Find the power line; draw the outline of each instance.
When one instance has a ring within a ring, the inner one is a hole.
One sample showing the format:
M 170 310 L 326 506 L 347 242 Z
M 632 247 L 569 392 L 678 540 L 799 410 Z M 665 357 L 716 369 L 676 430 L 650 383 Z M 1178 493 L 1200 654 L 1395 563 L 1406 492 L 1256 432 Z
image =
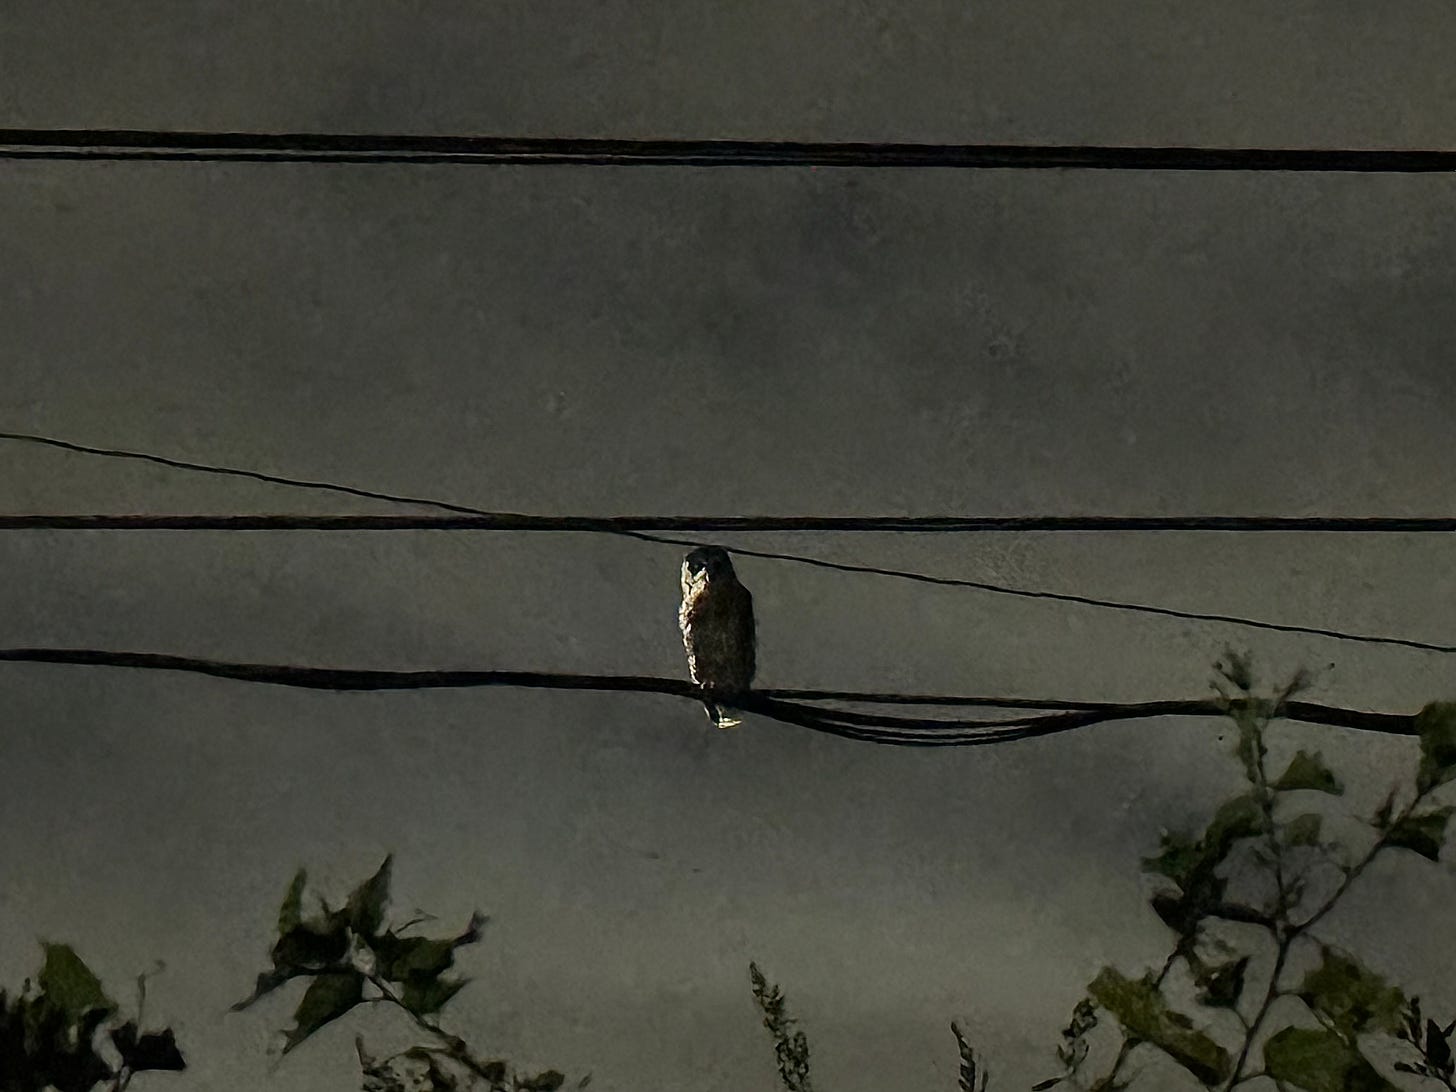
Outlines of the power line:
M 0 530 L 197 531 L 395 531 L 510 530 L 511 516 L 499 521 L 494 516 L 466 517 L 211 515 L 45 515 L 37 516 L 0 516 Z M 840 572 L 888 577 L 936 586 L 964 588 L 1020 598 L 1056 602 L 1185 620 L 1211 622 L 1264 630 L 1441 653 L 1456 653 L 1456 645 L 1312 626 L 1280 623 L 1215 612 L 1204 612 L 1045 590 L 1019 588 L 986 581 L 932 575 L 911 570 L 833 561 L 799 554 L 763 550 L 727 544 L 723 548 L 734 555 L 786 562 Z M 702 541 L 625 530 L 593 520 L 570 517 L 542 517 L 554 521 L 551 530 L 606 533 L 661 544 L 689 547 L 704 545 Z
M 317 480 L 298 479 L 240 468 L 182 460 L 138 451 L 103 448 L 32 434 L 0 432 L 1 439 L 109 458 L 143 461 L 175 469 L 248 479 L 295 488 L 305 488 L 449 512 L 450 517 L 396 516 L 168 516 L 40 515 L 0 516 L 0 530 L 230 530 L 234 531 L 365 530 L 505 530 L 509 521 L 541 519 L 554 521 L 549 530 L 605 533 L 656 543 L 690 548 L 705 545 L 702 541 L 635 530 L 587 517 L 533 517 L 496 512 L 444 501 L 382 492 Z M 733 554 L 851 573 L 882 576 L 939 586 L 967 588 L 997 594 L 1196 621 L 1442 653 L 1456 652 L 1456 645 L 1272 622 L 1218 613 L 1193 611 L 1066 593 L 1012 587 L 991 582 L 936 576 L 915 571 L 832 561 L 816 557 L 737 546 L 725 546 Z
M 112 667 L 192 673 L 231 680 L 325 691 L 394 691 L 494 687 L 651 693 L 702 701 L 705 694 L 684 680 L 645 676 L 590 675 L 550 672 L 472 670 L 412 670 L 341 669 L 225 661 L 151 653 L 90 649 L 0 648 L 0 661 Z M 839 737 L 885 745 L 927 747 L 991 745 L 1068 732 L 1105 722 L 1166 716 L 1222 716 L 1227 709 L 1214 699 L 1090 704 L 1084 708 L 1000 721 L 932 719 L 881 716 L 813 707 L 805 700 L 785 700 L 784 694 L 815 694 L 818 700 L 863 700 L 867 696 L 847 691 L 752 691 L 729 700 L 714 698 L 721 705 Z M 1279 714 L 1287 719 L 1385 734 L 1408 736 L 1417 734 L 1414 715 L 1372 712 L 1305 702 L 1287 702 Z M 1035 704 L 1044 709 L 1072 703 L 1031 699 L 970 699 L 980 703 Z M 942 703 L 957 699 L 937 696 L 893 695 L 896 703 Z
M 638 531 L 724 532 L 939 533 L 1066 533 L 1171 532 L 1369 534 L 1456 533 L 1456 517 L 1275 517 L 1207 516 L 1169 517 L 1047 516 L 929 517 L 725 516 L 679 515 L 567 516 L 466 510 L 455 516 L 264 514 L 38 514 L 0 515 L 0 530 L 387 531 L 430 530 L 525 532 L 586 532 L 622 534 Z M 371 491 L 278 479 L 250 472 L 249 477 L 387 500 L 392 498 Z M 397 503 L 423 504 L 436 502 L 412 500 Z M 439 504 L 459 511 L 463 506 Z
M 85 161 L 375 163 L 615 166 L 913 168 L 1408 173 L 1456 171 L 1456 151 L 1400 149 L 1223 148 L 715 140 L 653 140 L 440 135 L 213 132 L 103 129 L 0 129 L 0 158 Z
M 1016 532 L 1456 533 L 1456 517 L 1120 516 L 704 516 L 700 515 L 556 516 L 492 511 L 435 499 L 414 498 L 331 482 L 276 475 L 245 468 L 198 462 L 132 450 L 100 447 L 37 434 L 0 431 L 0 439 L 108 458 L 142 461 L 174 469 L 235 477 L 290 487 L 316 489 L 360 498 L 443 510 L 469 517 L 458 521 L 388 516 L 0 516 L 0 529 L 34 529 L 331 530 L 410 530 L 591 531 L 609 533 L 629 531 L 736 532 L 888 532 L 893 533 Z M 270 521 L 254 525 L 249 520 Z

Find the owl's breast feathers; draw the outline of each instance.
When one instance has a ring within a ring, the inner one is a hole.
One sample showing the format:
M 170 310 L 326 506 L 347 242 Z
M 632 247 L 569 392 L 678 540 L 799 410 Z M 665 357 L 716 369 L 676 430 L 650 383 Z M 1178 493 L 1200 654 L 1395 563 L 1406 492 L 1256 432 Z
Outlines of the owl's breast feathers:
M 749 690 L 755 670 L 755 631 L 751 593 L 737 580 L 711 582 L 704 584 L 685 597 L 679 612 L 679 621 L 694 683 L 707 689 L 730 693 Z

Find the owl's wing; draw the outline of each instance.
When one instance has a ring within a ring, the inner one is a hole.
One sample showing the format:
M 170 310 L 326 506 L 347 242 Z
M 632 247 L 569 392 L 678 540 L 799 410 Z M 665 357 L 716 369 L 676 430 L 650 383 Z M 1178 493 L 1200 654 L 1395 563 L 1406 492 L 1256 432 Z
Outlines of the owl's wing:
M 756 670 L 756 634 L 752 595 L 745 586 L 737 585 L 731 620 L 732 634 L 732 644 L 739 658 L 738 671 L 743 685 L 747 687 L 751 682 Z

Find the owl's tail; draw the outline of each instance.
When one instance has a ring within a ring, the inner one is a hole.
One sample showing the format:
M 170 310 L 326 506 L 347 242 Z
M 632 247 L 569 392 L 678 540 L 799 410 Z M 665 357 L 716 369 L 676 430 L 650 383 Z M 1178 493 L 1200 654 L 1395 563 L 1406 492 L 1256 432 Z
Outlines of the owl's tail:
M 709 718 L 718 729 L 729 729 L 739 725 L 741 720 L 733 716 L 727 711 L 715 704 L 705 702 L 704 705 Z

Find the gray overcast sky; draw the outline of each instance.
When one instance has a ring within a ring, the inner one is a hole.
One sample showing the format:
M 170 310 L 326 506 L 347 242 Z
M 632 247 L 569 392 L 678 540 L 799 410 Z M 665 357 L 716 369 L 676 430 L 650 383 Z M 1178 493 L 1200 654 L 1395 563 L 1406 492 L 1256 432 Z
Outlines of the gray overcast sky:
M 9 164 L 0 167 L 0 427 L 533 512 L 1448 514 L 1453 509 L 1453 181 L 1421 178 L 640 169 Z M 811 1036 L 822 1088 L 954 1087 L 950 1016 L 961 1018 L 1009 1090 L 1052 1073 L 1056 1030 L 1100 963 L 1137 968 L 1165 950 L 1136 869 L 1160 827 L 1194 822 L 1234 784 L 1214 723 L 1153 721 L 981 751 L 904 752 L 830 740 L 760 721 L 712 734 L 699 708 L 661 697 L 549 693 L 313 694 L 162 675 L 14 664 L 0 669 L 0 981 L 31 971 L 37 935 L 72 939 L 117 988 L 162 957 L 149 1006 L 177 1026 L 194 1073 L 177 1087 L 245 1092 L 356 1088 L 349 1031 L 333 1028 L 270 1071 L 263 1051 L 288 1005 L 224 1016 L 261 967 L 278 898 L 297 864 L 335 893 L 395 851 L 399 902 L 461 920 L 477 905 L 494 916 L 452 1017 L 461 1031 L 524 1063 L 595 1072 L 597 1088 L 720 1091 L 772 1087 L 772 1052 L 746 991 L 750 957 L 783 984 Z M 578 135 L 1449 147 L 1456 135 L 1455 11 L 1438 2 L 1135 5 L 1093 0 L 996 5 L 823 3 L 51 3 L 0 13 L 0 124 Z M 491 667 L 681 674 L 674 549 L 588 536 L 3 534 L 0 645 L 84 645 L 338 666 Z M 1137 699 L 1202 695 L 1214 655 L 1233 637 L 1278 672 L 1320 666 L 1320 699 L 1402 711 L 1452 691 L 1450 658 L 1130 616 L 746 560 L 739 567 L 759 606 L 762 683 Z M 1451 641 L 1449 541 L 1398 538 L 758 535 L 756 544 L 1037 587 Z M 379 506 L 10 446 L 0 449 L 0 511 L 377 511 Z M 1396 892 L 1400 930 L 1370 932 L 1367 900 L 1335 923 L 1385 970 L 1449 1009 L 1450 950 L 1408 942 L 1456 893 L 1450 868 Z M 1408 744 L 1290 727 L 1279 734 L 1350 763 L 1368 800 L 1411 758 Z

